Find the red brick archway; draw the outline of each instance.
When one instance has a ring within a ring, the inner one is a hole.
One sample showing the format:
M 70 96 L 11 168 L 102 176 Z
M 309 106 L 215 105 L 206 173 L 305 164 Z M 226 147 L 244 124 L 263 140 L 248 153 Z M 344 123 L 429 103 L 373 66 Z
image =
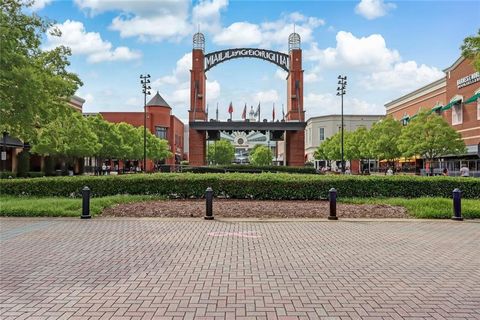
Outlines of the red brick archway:
M 192 59 L 189 122 L 207 122 L 206 107 L 206 77 L 205 72 L 214 66 L 230 59 L 247 57 L 263 59 L 277 65 L 288 72 L 287 81 L 287 112 L 285 116 L 286 122 L 304 122 L 303 97 L 303 84 L 302 51 L 300 47 L 300 36 L 294 32 L 289 38 L 289 54 L 268 50 L 247 48 L 231 49 L 205 54 L 205 43 L 203 34 L 197 32 L 193 39 Z M 303 166 L 305 153 L 304 144 L 304 130 L 285 131 L 285 154 L 286 164 L 290 166 Z M 190 125 L 189 132 L 189 161 L 191 165 L 206 165 L 206 131 L 194 129 Z

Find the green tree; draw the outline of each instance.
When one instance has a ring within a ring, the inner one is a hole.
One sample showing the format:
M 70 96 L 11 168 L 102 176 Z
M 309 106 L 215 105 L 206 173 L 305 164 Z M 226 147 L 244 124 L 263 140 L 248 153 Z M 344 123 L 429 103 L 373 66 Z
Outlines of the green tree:
M 265 166 L 270 165 L 272 164 L 273 154 L 270 148 L 266 147 L 268 146 L 257 145 L 252 151 L 252 152 L 249 157 L 250 163 L 254 165 L 261 166 Z
M 209 161 L 213 162 L 214 164 L 225 165 L 231 164 L 234 159 L 235 155 L 235 149 L 231 142 L 223 139 L 208 145 L 208 153 L 207 151 Z
M 117 127 L 122 138 L 124 144 L 121 155 L 119 157 L 120 159 L 129 160 L 138 160 L 143 159 L 143 127 L 137 128 L 127 123 L 122 122 L 114 125 Z
M 91 129 L 97 136 L 101 146 L 95 155 L 99 160 L 108 159 L 120 158 L 126 153 L 125 150 L 126 147 L 119 129 L 119 127 L 114 124 L 104 120 L 100 114 L 95 116 L 89 117 L 87 119 Z
M 419 155 L 427 160 L 431 163 L 433 159 L 450 154 L 458 154 L 466 151 L 465 144 L 461 137 L 461 134 L 456 131 L 440 116 L 436 114 L 429 114 L 426 112 L 421 112 L 403 129 L 398 141 L 398 147 L 405 157 L 410 157 Z M 429 167 L 433 170 L 432 166 Z
M 7 131 L 25 141 L 36 142 L 37 130 L 55 119 L 60 109 L 67 104 L 68 100 L 76 91 L 82 83 L 76 75 L 65 70 L 69 64 L 70 49 L 62 46 L 47 51 L 41 49 L 41 40 L 47 30 L 54 24 L 34 14 L 27 14 L 25 8 L 31 6 L 31 2 L 19 0 L 1 0 L 0 6 L 0 130 Z M 52 35 L 59 36 L 61 32 L 52 29 Z
M 64 106 L 55 119 L 39 129 L 37 142 L 33 145 L 32 152 L 47 156 L 54 156 L 69 164 L 73 164 L 74 160 L 78 158 L 93 156 L 97 153 L 101 146 L 96 135 L 92 130 L 87 120 L 78 112 L 69 107 Z
M 400 122 L 390 117 L 388 117 L 373 124 L 372 128 L 370 129 L 369 136 L 368 149 L 374 158 L 382 160 L 387 160 L 392 166 L 395 159 L 399 158 L 402 154 L 398 148 L 398 140 L 402 131 L 402 126 Z
M 464 39 L 464 42 L 461 47 L 462 52 L 462 56 L 473 61 L 474 68 L 478 71 L 480 71 L 480 28 L 477 33 L 477 35 L 471 36 L 468 37 Z
M 167 140 L 158 138 L 154 135 L 148 131 L 147 132 L 147 158 L 153 160 L 157 160 L 155 161 L 162 160 L 168 158 L 172 156 L 172 152 L 169 151 L 170 149 L 169 145 Z

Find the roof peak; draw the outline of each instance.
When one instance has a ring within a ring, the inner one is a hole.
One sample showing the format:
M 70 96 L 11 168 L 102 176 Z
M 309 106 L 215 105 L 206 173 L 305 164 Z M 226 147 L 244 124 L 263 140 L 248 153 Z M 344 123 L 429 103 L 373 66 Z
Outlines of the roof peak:
M 148 106 L 156 106 L 172 108 L 169 105 L 163 98 L 159 93 L 159 91 L 157 91 L 157 92 L 152 99 L 145 105 Z

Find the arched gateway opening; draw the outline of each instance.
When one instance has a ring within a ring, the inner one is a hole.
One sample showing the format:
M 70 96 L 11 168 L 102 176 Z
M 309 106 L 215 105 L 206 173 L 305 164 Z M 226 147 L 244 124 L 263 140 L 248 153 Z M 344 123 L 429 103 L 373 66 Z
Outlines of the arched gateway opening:
M 305 123 L 303 105 L 303 85 L 302 52 L 300 45 L 300 36 L 296 33 L 292 33 L 289 37 L 289 54 L 274 51 L 261 49 L 245 48 L 228 49 L 205 54 L 205 39 L 203 33 L 196 33 L 193 38 L 191 81 L 191 94 L 189 116 L 189 161 L 191 165 L 206 165 L 206 140 L 219 140 L 221 131 L 250 131 L 269 132 L 271 141 L 284 141 L 285 164 L 291 166 L 304 166 L 304 133 Z M 284 120 L 273 122 L 223 121 L 208 120 L 206 112 L 206 72 L 217 65 L 232 59 L 247 57 L 261 59 L 274 64 L 288 72 L 287 80 L 287 108 Z

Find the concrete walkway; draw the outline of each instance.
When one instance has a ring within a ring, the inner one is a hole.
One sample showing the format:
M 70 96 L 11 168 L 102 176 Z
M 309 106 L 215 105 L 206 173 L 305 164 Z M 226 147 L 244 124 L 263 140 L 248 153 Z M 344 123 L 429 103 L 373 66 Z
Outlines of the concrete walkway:
M 0 319 L 305 319 L 480 319 L 480 222 L 424 221 L 402 220 L 394 221 L 355 220 L 331 222 L 302 220 L 265 222 L 229 220 L 204 221 L 200 219 L 93 219 L 88 221 L 77 219 L 56 219 L 2 218 L 0 222 Z

